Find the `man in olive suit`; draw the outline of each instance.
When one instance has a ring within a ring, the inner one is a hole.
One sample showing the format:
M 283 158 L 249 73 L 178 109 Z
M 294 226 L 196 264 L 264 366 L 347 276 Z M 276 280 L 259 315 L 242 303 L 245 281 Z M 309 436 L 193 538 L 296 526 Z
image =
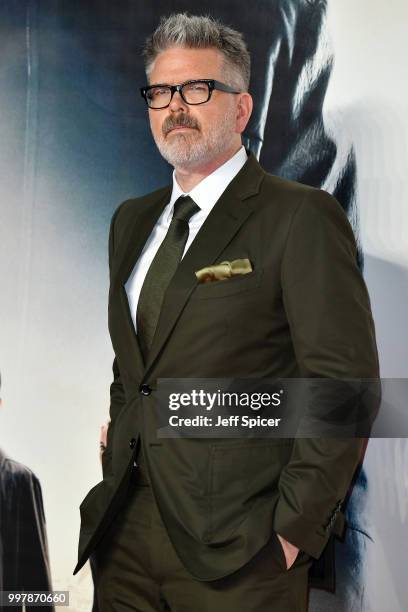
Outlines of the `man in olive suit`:
M 147 105 L 152 133 L 161 155 L 174 167 L 173 184 L 145 196 L 124 202 L 112 217 L 109 242 L 110 279 L 109 328 L 115 354 L 107 447 L 103 455 L 103 480 L 93 487 L 81 504 L 81 528 L 77 572 L 92 554 L 100 610 L 181 611 L 306 611 L 308 575 L 312 560 L 320 557 L 335 534 L 340 535 L 345 522 L 341 509 L 365 442 L 362 438 L 175 439 L 158 437 L 157 396 L 159 378 L 378 378 L 378 356 L 368 294 L 356 261 L 357 251 L 353 233 L 340 204 L 327 192 L 265 173 L 251 152 L 242 146 L 241 137 L 252 111 L 252 98 L 248 91 L 251 61 L 241 34 L 209 18 L 179 14 L 164 18 L 145 46 L 147 85 L 141 91 Z M 230 273 L 224 278 L 211 273 L 227 260 Z M 198 273 L 208 267 L 210 275 Z M 233 266 L 244 260 L 246 267 Z

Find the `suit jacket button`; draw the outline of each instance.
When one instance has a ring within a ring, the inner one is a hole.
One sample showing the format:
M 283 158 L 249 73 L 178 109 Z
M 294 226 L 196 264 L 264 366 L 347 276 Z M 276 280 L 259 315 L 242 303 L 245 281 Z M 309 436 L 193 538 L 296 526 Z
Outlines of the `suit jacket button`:
M 134 448 L 136 444 L 136 440 L 135 438 L 131 438 L 129 442 L 129 446 L 132 450 Z
M 146 384 L 142 384 L 141 386 L 140 384 L 139 390 L 142 395 L 150 395 L 150 394 L 152 390 L 150 386 Z

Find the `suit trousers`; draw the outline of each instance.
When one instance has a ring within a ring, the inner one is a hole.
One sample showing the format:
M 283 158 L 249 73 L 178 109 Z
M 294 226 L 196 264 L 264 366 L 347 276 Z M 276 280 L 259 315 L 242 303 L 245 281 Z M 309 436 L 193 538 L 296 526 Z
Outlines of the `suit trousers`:
M 213 581 L 201 581 L 192 576 L 181 562 L 170 540 L 162 520 L 146 475 L 139 467 L 133 469 L 127 502 L 118 514 L 91 556 L 99 612 L 229 612 L 306 612 L 308 605 L 308 571 L 312 561 L 308 555 L 300 551 L 294 565 L 288 570 L 281 545 L 274 531 L 269 542 L 244 566 L 226 577 Z

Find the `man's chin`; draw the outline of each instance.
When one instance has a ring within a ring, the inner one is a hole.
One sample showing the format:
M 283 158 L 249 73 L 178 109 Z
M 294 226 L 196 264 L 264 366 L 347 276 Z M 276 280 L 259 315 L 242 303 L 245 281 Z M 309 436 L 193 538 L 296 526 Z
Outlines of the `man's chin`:
M 204 154 L 198 154 L 198 150 L 190 147 L 180 147 L 176 150 L 171 147 L 168 147 L 160 149 L 161 154 L 168 163 L 173 166 L 182 166 L 184 167 L 196 165 L 198 162 L 202 161 L 205 156 Z
M 199 160 L 193 159 L 189 156 L 174 156 L 162 155 L 165 160 L 173 167 L 192 168 L 197 164 Z

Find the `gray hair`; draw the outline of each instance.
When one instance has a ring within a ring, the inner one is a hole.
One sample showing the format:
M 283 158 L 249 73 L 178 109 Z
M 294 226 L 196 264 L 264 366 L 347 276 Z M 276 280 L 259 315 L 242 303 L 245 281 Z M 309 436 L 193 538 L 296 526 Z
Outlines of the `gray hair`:
M 250 55 L 242 34 L 210 16 L 199 16 L 186 13 L 178 13 L 166 17 L 162 17 L 158 26 L 151 36 L 147 38 L 143 52 L 146 74 L 148 78 L 153 68 L 154 62 L 159 54 L 169 48 L 176 46 L 196 49 L 201 48 L 214 48 L 220 51 L 224 56 L 225 65 L 229 71 L 227 78 L 229 85 L 248 92 L 250 77 Z

